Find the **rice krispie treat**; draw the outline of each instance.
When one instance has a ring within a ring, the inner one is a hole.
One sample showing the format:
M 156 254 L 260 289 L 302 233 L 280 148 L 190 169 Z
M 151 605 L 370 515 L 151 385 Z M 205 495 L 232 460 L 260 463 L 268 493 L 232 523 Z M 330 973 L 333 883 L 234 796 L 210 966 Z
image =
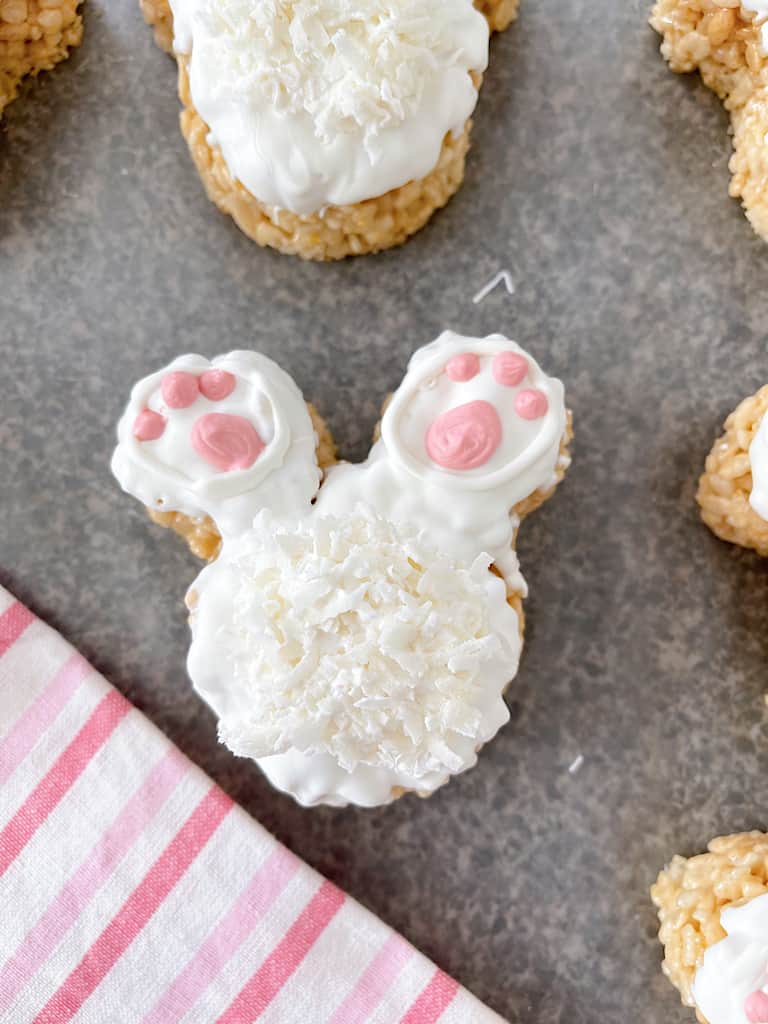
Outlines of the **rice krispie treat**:
M 473 110 L 488 57 L 489 26 L 502 29 L 515 15 L 518 0 L 485 0 L 479 12 L 469 0 L 373 0 L 362 9 L 348 0 L 305 0 L 254 5 L 254 0 L 170 0 L 142 0 L 142 8 L 162 47 L 173 46 L 178 63 L 182 131 L 210 199 L 257 243 L 310 259 L 326 260 L 379 251 L 402 243 L 446 203 L 462 183 Z
M 306 405 L 294 381 L 276 364 L 258 353 L 238 351 L 210 360 L 198 355 L 185 355 L 136 384 L 118 427 L 118 442 L 111 468 L 122 488 L 143 503 L 154 521 L 179 532 L 197 556 L 211 560 L 218 552 L 223 532 L 239 534 L 262 508 L 289 515 L 308 506 L 316 496 L 323 470 L 335 460 L 335 448 L 326 424 L 312 406 Z M 274 486 L 273 473 L 279 473 L 280 485 Z
M 768 415 L 768 384 L 754 395 L 745 399 L 725 422 L 725 433 L 715 444 L 706 461 L 705 471 L 700 480 L 697 497 L 705 523 L 722 539 L 753 549 L 768 557 Z
M 377 439 L 365 463 L 331 465 L 321 485 L 316 436 L 299 390 L 277 365 L 254 353 L 238 352 L 214 360 L 185 355 L 137 385 L 119 427 L 113 469 L 122 487 L 152 509 L 179 514 L 192 524 L 207 515 L 222 545 L 187 593 L 192 637 L 188 666 L 193 685 L 218 715 L 220 739 L 237 755 L 254 758 L 273 784 L 303 804 L 379 806 L 409 791 L 425 796 L 476 762 L 478 751 L 509 718 L 502 694 L 517 670 L 523 639 L 522 599 L 527 592 L 514 549 L 520 520 L 551 494 L 569 465 L 570 422 L 560 381 L 547 377 L 530 356 L 500 334 L 477 340 L 447 333 L 415 354 L 402 384 L 388 403 Z
M 684 1005 L 694 1007 L 700 1024 L 766 1024 L 768 1020 L 768 835 L 756 831 L 717 838 L 708 844 L 708 852 L 688 859 L 677 855 L 660 874 L 650 892 L 661 922 L 659 937 L 664 947 L 663 971 L 680 993 Z
M 81 0 L 0 0 L 0 115 L 8 103 L 15 98 L 22 78 L 53 68 L 55 64 L 67 57 L 70 48 L 79 44 L 82 37 L 82 19 L 78 12 Z
M 700 71 L 703 80 L 723 101 L 731 115 L 734 151 L 730 164 L 732 175 L 730 195 L 742 201 L 748 218 L 754 229 L 763 239 L 768 239 L 768 155 L 765 144 L 768 122 L 768 0 L 692 0 L 656 0 L 650 23 L 663 37 L 661 52 L 675 72 Z

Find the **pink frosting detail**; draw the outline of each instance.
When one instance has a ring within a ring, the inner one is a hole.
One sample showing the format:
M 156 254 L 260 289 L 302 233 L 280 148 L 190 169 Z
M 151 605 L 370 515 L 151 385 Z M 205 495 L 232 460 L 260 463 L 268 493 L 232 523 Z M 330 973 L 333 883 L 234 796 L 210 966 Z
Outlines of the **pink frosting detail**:
M 521 418 L 528 420 L 535 420 L 544 416 L 548 410 L 549 406 L 548 400 L 545 394 L 541 391 L 536 389 L 520 391 L 515 397 L 514 404 L 515 410 Z
M 514 387 L 519 385 L 528 373 L 528 363 L 525 357 L 515 352 L 507 351 L 498 354 L 494 359 L 492 365 L 492 372 L 495 380 L 501 385 L 508 387 Z
M 750 994 L 745 1001 L 744 1006 L 744 1011 L 750 1024 L 768 1024 L 768 995 L 761 989 Z
M 199 385 L 200 391 L 204 397 L 212 401 L 220 401 L 226 399 L 234 390 L 236 383 L 236 379 L 233 374 L 221 369 L 212 369 L 204 372 L 199 379 Z
M 251 467 L 265 448 L 265 444 L 252 424 L 244 417 L 228 414 L 210 413 L 196 419 L 191 432 L 191 443 L 196 452 L 210 464 L 220 471 L 243 470 Z
M 445 372 L 449 379 L 455 382 L 464 382 L 468 381 L 477 375 L 480 369 L 480 365 L 478 357 L 473 353 L 468 352 L 452 357 L 445 366 Z
M 163 434 L 166 424 L 166 420 L 164 416 L 150 409 L 143 409 L 137 416 L 134 422 L 133 431 L 134 435 L 140 442 L 156 440 Z
M 428 429 L 425 440 L 426 449 L 430 459 L 445 469 L 456 470 L 470 470 L 481 466 L 489 461 L 497 449 L 502 439 L 502 424 L 496 409 L 488 401 L 476 400 L 454 408 L 438 417 Z
M 199 392 L 198 378 L 194 374 L 183 371 L 174 371 L 165 375 L 161 382 L 161 390 L 163 398 L 169 407 L 173 409 L 181 409 L 189 407 L 197 399 Z

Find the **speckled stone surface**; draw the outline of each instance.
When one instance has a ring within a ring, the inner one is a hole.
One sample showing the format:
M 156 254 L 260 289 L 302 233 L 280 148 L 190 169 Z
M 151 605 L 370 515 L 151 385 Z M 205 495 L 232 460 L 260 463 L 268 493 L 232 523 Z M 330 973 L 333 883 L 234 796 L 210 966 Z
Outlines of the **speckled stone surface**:
M 256 248 L 207 202 L 178 131 L 174 71 L 129 0 L 91 0 L 86 7 L 86 42 L 68 63 L 24 88 L 0 127 L 0 580 L 72 641 L 196 762 L 290 847 L 398 929 L 511 1022 L 692 1022 L 663 976 L 648 887 L 668 856 L 699 851 L 717 833 L 768 825 L 762 788 L 768 769 L 768 723 L 762 697 L 768 683 L 768 563 L 716 541 L 699 522 L 692 497 L 703 459 L 726 412 L 767 379 L 768 253 L 727 194 L 728 119 L 697 79 L 668 72 L 638 0 L 524 0 L 520 22 L 496 42 L 478 113 L 466 185 L 445 211 L 402 250 L 336 265 L 306 264 Z M 190 691 L 183 668 L 188 635 L 181 598 L 198 567 L 179 541 L 151 523 L 113 484 L 108 469 L 114 426 L 131 383 L 182 350 L 215 353 L 251 345 L 280 360 L 327 417 L 346 457 L 363 457 L 382 397 L 400 378 L 410 351 L 448 326 L 468 332 L 506 331 L 565 380 L 578 431 L 573 469 L 557 497 L 523 527 L 519 551 L 530 586 L 528 642 L 520 674 L 509 695 L 513 719 L 472 770 L 425 803 L 410 797 L 379 811 L 302 810 L 217 745 L 213 717 Z M 517 283 L 514 298 L 498 290 L 476 307 L 472 295 L 502 266 Z M 566 770 L 580 752 L 585 763 L 575 776 Z

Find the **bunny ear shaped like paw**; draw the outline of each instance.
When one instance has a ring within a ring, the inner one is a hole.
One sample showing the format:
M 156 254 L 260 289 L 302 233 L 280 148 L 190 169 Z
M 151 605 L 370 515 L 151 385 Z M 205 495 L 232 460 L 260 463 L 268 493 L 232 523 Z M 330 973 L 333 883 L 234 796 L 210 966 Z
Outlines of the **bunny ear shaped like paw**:
M 216 551 L 218 534 L 238 534 L 249 527 L 257 513 L 264 509 L 286 514 L 307 508 L 317 493 L 321 475 L 316 456 L 316 436 L 311 416 L 295 383 L 274 362 L 253 352 L 234 352 L 211 361 L 199 355 L 182 356 L 162 370 L 137 383 L 118 427 L 118 443 L 111 466 L 122 488 L 147 505 L 151 511 L 184 534 L 207 555 Z

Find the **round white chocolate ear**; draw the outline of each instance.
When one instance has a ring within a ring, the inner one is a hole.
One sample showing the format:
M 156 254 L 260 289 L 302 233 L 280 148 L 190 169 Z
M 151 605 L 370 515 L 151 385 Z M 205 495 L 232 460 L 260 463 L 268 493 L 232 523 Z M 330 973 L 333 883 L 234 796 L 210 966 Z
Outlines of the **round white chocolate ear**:
M 321 476 L 316 457 L 316 438 L 306 405 L 296 383 L 274 362 L 255 352 L 237 351 L 210 360 L 200 355 L 185 355 L 136 384 L 117 429 L 118 441 L 111 468 L 122 488 L 147 506 L 162 511 L 177 511 L 193 517 L 211 516 L 222 535 L 236 535 L 249 528 L 255 515 L 264 508 L 278 514 L 295 513 L 308 507 L 316 495 Z
M 750 496 L 750 505 L 761 518 L 768 521 L 768 413 L 763 418 L 750 446 L 749 451 L 749 456 L 753 486 Z
M 382 438 L 388 455 L 422 483 L 457 492 L 503 492 L 509 508 L 551 479 L 567 423 L 562 382 L 545 374 L 533 358 L 518 345 L 499 334 L 477 339 L 445 332 L 436 341 L 417 352 L 410 361 L 408 372 L 382 419 Z

